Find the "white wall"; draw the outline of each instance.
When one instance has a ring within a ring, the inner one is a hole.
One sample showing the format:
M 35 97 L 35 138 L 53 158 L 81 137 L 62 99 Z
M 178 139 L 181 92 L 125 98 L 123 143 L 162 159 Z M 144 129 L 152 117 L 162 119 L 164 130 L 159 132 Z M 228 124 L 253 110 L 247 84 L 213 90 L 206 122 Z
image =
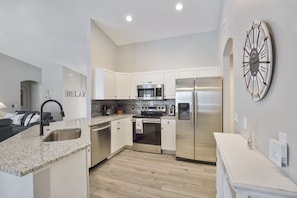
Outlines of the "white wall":
M 118 46 L 117 67 L 117 71 L 126 72 L 134 72 L 158 70 L 171 69 L 194 67 L 217 66 L 218 64 L 217 56 L 218 52 L 218 32 L 205 32 L 207 33 L 202 33 L 184 36 L 165 39 L 128 45 Z
M 13 112 L 16 110 L 20 110 L 21 106 L 20 105 L 20 91 L 21 81 L 29 80 L 30 81 L 41 82 L 41 69 L 21 61 L 5 55 L 0 53 L 0 101 L 4 103 L 8 107 L 3 111 L 9 112 Z M 13 103 L 17 107 L 12 108 Z M 39 103 L 39 100 L 34 102 Z
M 255 139 L 256 147 L 267 157 L 269 152 L 268 147 L 269 138 L 276 138 L 280 130 L 288 134 L 289 154 L 289 167 L 281 169 L 291 178 L 297 183 L 297 127 L 296 123 L 297 113 L 297 92 L 295 88 L 297 81 L 296 75 L 297 71 L 296 63 L 297 41 L 297 24 L 296 22 L 297 14 L 296 10 L 297 6 L 297 1 L 291 0 L 251 0 L 247 1 L 241 0 L 224 0 L 224 7 L 222 13 L 220 32 L 220 51 L 219 56 L 222 60 L 223 54 L 224 46 L 228 38 L 233 38 L 234 66 L 234 81 L 235 107 L 234 111 L 238 113 L 239 117 L 239 122 L 235 124 L 235 130 L 247 137 L 247 132 L 243 127 L 243 117 L 246 116 L 248 121 L 249 126 L 253 125 L 255 129 Z M 247 92 L 244 83 L 242 67 L 243 46 L 245 39 L 247 30 L 252 21 L 257 19 L 264 20 L 270 27 L 274 42 L 275 56 L 274 58 L 275 66 L 272 84 L 268 93 L 264 99 L 258 102 L 253 101 Z M 224 28 L 222 28 L 225 21 Z
M 49 67 L 47 67 L 42 69 L 42 94 L 41 98 L 42 102 L 49 99 L 53 99 L 58 101 L 59 102 L 63 105 L 63 67 L 59 65 L 53 65 Z M 44 107 L 43 111 L 47 111 L 51 112 L 55 120 L 63 120 L 60 116 L 60 110 L 58 105 L 53 103 L 47 103 Z
M 42 97 L 43 100 L 52 99 L 56 100 L 62 104 L 65 114 L 64 120 L 69 120 L 78 118 L 87 117 L 87 96 L 81 97 L 69 97 L 65 95 L 65 91 L 87 91 L 87 80 L 86 76 L 73 70 L 63 66 L 57 65 L 53 65 L 53 66 L 45 68 L 42 71 L 43 80 Z M 44 111 L 50 111 L 53 115 L 55 120 L 60 120 L 62 119 L 60 115 L 60 109 L 58 105 L 54 103 L 47 103 L 44 107 Z
M 69 120 L 79 118 L 83 118 L 87 117 L 87 96 L 82 94 L 87 94 L 87 77 L 84 75 L 65 67 L 63 67 L 63 106 L 65 114 L 66 114 L 64 120 Z M 66 95 L 65 91 L 71 91 L 74 95 L 72 96 Z
M 96 67 L 106 68 L 115 71 L 116 69 L 116 65 L 117 47 L 115 44 L 92 20 L 91 21 L 90 27 L 91 26 L 90 32 L 91 36 L 90 35 L 91 59 L 91 68 L 98 68 Z

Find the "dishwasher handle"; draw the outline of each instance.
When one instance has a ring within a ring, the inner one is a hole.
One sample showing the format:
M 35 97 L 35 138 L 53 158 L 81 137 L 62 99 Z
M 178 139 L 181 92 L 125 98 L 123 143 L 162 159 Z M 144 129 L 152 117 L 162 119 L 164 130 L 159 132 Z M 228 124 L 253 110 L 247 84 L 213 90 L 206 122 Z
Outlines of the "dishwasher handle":
M 109 125 L 103 127 L 97 128 L 92 128 L 92 132 L 97 132 L 111 127 L 110 123 Z

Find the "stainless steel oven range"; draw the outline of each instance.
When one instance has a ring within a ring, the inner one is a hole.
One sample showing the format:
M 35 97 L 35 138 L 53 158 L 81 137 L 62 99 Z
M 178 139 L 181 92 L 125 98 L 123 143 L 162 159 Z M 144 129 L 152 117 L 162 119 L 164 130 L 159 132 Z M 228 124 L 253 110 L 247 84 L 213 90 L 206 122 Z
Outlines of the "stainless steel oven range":
M 166 112 L 166 106 L 144 106 L 142 107 L 141 108 L 141 113 L 142 114 L 133 116 L 133 149 L 139 151 L 149 152 L 156 153 L 161 153 L 161 116 L 163 116 Z

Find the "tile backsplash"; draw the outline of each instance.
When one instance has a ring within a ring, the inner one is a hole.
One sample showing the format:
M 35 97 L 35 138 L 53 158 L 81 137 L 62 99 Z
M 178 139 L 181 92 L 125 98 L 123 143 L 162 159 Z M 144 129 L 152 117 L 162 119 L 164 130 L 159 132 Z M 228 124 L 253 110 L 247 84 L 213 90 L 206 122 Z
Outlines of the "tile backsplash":
M 133 100 L 92 100 L 92 117 L 95 117 L 103 114 L 103 105 L 107 105 L 111 110 L 114 114 L 116 114 L 118 109 L 122 109 L 124 113 L 131 114 L 140 114 L 140 110 L 142 106 L 152 105 L 156 106 L 161 105 L 165 105 L 167 110 L 166 114 L 168 114 L 169 109 L 171 105 L 175 105 L 175 101 L 176 100 L 172 99 L 171 100 L 153 101 Z

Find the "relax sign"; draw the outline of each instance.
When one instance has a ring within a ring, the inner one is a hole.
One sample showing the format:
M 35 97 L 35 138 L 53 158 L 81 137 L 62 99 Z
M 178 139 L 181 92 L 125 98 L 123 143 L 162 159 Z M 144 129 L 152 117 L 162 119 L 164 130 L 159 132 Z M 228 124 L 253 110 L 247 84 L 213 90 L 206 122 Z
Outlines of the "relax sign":
M 66 90 L 65 93 L 65 97 L 86 97 L 86 91 L 80 91 L 82 90 L 78 91 L 74 91 Z

